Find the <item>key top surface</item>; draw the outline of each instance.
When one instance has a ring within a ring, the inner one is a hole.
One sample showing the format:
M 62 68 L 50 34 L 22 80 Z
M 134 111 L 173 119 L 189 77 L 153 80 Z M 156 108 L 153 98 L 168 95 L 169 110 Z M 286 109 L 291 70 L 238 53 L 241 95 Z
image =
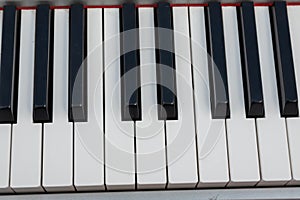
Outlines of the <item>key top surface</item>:
M 36 10 L 36 18 L 35 47 L 35 56 L 34 89 L 33 115 L 34 122 L 52 122 L 52 110 L 53 72 L 53 30 L 53 13 L 50 9 L 50 5 L 39 5 Z
M 298 116 L 298 97 L 296 88 L 294 68 L 293 58 L 291 46 L 289 26 L 287 12 L 286 3 L 282 2 L 276 1 L 270 9 L 270 21 L 271 25 L 274 54 L 277 82 L 278 92 L 280 107 L 281 114 L 283 117 Z
M 264 106 L 262 88 L 261 78 L 259 57 L 257 41 L 256 25 L 255 20 L 254 7 L 252 2 L 242 2 L 240 7 L 237 7 L 237 16 L 239 28 L 237 31 L 239 32 L 239 38 L 241 59 L 242 65 L 241 64 L 242 71 L 244 91 L 245 106 L 247 117 L 253 118 L 254 117 L 264 117 Z
M 4 6 L 3 13 L 2 37 L 1 56 L 0 81 L 0 121 L 7 123 L 15 123 L 17 119 L 18 90 L 18 82 L 19 78 L 18 74 L 19 68 L 19 60 L 20 38 L 20 11 L 17 11 L 15 6 L 11 5 L 6 5 L 8 6 Z
M 228 118 L 230 114 L 229 106 L 228 87 L 226 63 L 225 52 L 223 23 L 221 6 L 219 2 L 209 2 L 207 7 L 205 9 L 206 29 L 207 45 L 207 49 L 209 56 L 209 77 L 210 93 L 212 114 L 213 118 Z

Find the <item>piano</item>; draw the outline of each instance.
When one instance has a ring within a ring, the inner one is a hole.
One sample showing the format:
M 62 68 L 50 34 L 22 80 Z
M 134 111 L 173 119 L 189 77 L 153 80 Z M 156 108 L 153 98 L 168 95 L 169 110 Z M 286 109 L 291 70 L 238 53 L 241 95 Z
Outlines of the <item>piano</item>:
M 0 21 L 0 199 L 176 199 L 300 199 L 300 118 L 299 114 L 300 76 L 300 3 L 291 1 L 253 2 L 249 1 L 234 3 L 212 1 L 208 2 L 147 2 L 89 1 L 80 3 L 61 1 L 46 3 L 36 1 L 10 2 L 1 2 Z

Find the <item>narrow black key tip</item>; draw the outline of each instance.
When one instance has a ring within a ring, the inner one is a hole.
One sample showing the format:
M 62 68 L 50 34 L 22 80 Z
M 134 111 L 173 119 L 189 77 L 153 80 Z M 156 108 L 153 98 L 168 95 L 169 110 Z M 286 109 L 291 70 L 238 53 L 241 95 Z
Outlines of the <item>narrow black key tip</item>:
M 14 123 L 15 121 L 15 116 L 14 116 L 12 107 L 8 106 L 4 107 L 0 107 L 0 123 Z
M 141 112 L 139 108 L 140 107 L 136 105 L 138 104 L 134 105 L 128 105 L 124 106 L 123 111 L 122 117 L 122 121 L 137 121 L 141 120 Z
M 47 106 L 43 105 L 44 106 L 36 106 L 33 111 L 33 120 L 36 124 L 37 123 L 51 122 L 50 114 L 48 109 Z
M 177 120 L 178 118 L 177 104 L 176 103 L 174 104 L 165 104 L 161 106 L 160 105 L 159 114 L 159 120 Z
M 86 122 L 87 120 L 87 114 L 85 110 L 86 110 L 83 105 L 73 105 L 71 108 L 71 112 L 70 121 L 75 122 Z
M 256 102 L 252 102 L 248 110 L 247 114 L 247 118 L 259 118 L 264 117 L 264 105 L 263 101 L 258 101 Z
M 283 109 L 283 113 L 282 111 L 283 117 L 298 117 L 299 113 L 298 112 L 298 101 L 296 100 L 292 101 L 287 101 L 284 106 Z
M 220 102 L 216 104 L 216 105 L 213 109 L 213 116 L 211 116 L 215 119 L 222 119 L 229 118 L 230 116 L 229 102 L 227 101 L 223 101 L 225 102 Z

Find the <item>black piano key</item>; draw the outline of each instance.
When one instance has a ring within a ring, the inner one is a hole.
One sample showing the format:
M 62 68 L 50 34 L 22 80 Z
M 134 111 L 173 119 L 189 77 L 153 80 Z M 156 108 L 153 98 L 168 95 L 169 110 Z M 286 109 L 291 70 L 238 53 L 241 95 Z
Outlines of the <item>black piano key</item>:
M 224 38 L 223 23 L 221 6 L 219 2 L 209 2 L 207 7 L 205 9 L 206 28 L 207 42 L 207 49 L 209 56 L 209 80 L 210 94 L 212 114 L 212 118 L 228 118 L 230 115 L 229 103 L 228 88 L 227 74 L 226 63 L 225 51 Z
M 162 106 L 158 109 L 159 119 L 163 119 L 172 120 L 178 119 L 177 107 L 176 86 L 175 60 L 174 53 L 174 46 L 172 14 L 172 10 L 169 3 L 160 2 L 155 10 L 156 44 L 157 80 L 157 88 L 158 104 Z
M 34 91 L 33 114 L 33 118 L 34 122 L 52 122 L 52 112 L 53 80 L 53 23 L 53 14 L 51 10 L 49 5 L 38 5 L 36 11 L 35 46 L 35 57 L 34 80 Z
M 82 122 L 87 121 L 87 68 L 85 60 L 87 50 L 86 47 L 86 12 L 82 4 L 73 4 L 70 9 L 69 16 L 69 120 L 76 122 Z
M 137 120 L 141 120 L 141 102 L 140 79 L 140 71 L 139 67 L 140 63 L 139 58 L 139 46 L 138 23 L 137 12 L 134 3 L 125 3 L 120 10 L 120 24 L 121 38 L 120 36 L 121 44 L 121 75 L 122 81 L 121 92 L 122 120 L 131 120 L 135 121 Z
M 239 30 L 240 48 L 242 67 L 243 83 L 244 89 L 245 105 L 246 113 L 247 117 L 264 117 L 264 106 L 262 84 L 261 77 L 259 56 L 257 38 L 256 24 L 255 20 L 254 7 L 252 2 L 242 2 L 240 7 L 237 7 L 237 14 Z
M 286 2 L 282 1 L 283 2 L 274 2 L 273 6 L 270 9 L 270 16 L 272 31 L 273 46 L 274 52 L 274 56 L 276 71 L 277 81 L 279 100 L 280 106 L 281 116 L 284 117 L 298 116 L 298 99 L 295 78 L 293 58 L 290 37 L 288 18 L 287 13 Z
M 4 6 L 3 14 L 3 18 L 1 54 L 0 77 L 0 123 L 16 123 L 17 119 L 18 90 L 18 82 L 19 62 L 20 28 L 20 15 L 19 11 L 17 11 L 15 6 L 11 5 L 6 5 L 8 6 Z

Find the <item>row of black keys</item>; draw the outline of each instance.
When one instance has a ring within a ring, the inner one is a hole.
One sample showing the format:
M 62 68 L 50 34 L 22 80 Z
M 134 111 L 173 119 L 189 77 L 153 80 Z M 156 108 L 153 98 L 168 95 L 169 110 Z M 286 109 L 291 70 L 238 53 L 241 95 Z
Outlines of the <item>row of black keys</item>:
M 49 5 L 38 5 L 36 11 L 35 60 L 33 118 L 34 122 L 52 122 L 53 64 L 53 48 L 54 16 Z M 4 7 L 3 18 L 1 63 L 0 70 L 0 123 L 17 123 L 18 80 L 19 62 L 20 14 L 15 6 L 9 5 Z M 121 90 L 122 120 L 141 120 L 141 107 L 139 59 L 138 19 L 135 4 L 124 4 L 120 10 L 120 32 L 132 30 L 129 34 L 121 34 L 121 71 L 120 78 L 132 69 L 137 69 L 133 75 L 123 77 Z M 87 55 L 86 42 L 86 11 L 81 3 L 70 6 L 69 27 L 69 121 L 87 121 L 87 67 L 83 62 Z M 253 2 L 243 2 L 237 9 L 238 16 L 243 78 L 245 101 L 245 109 L 248 117 L 264 117 L 264 106 L 260 67 L 257 38 Z M 270 9 L 273 42 L 281 115 L 285 117 L 298 116 L 298 101 L 287 13 L 285 2 L 275 2 Z M 209 67 L 209 78 L 211 106 L 213 118 L 229 118 L 230 114 L 224 40 L 221 4 L 217 2 L 211 2 L 205 9 L 207 44 L 207 52 L 211 57 Z M 170 120 L 178 118 L 176 91 L 176 81 L 174 51 L 174 40 L 172 30 L 167 38 L 165 31 L 156 30 L 157 90 L 158 103 L 164 108 L 159 111 L 159 118 Z M 173 30 L 172 15 L 172 9 L 168 3 L 158 3 L 155 9 L 155 27 Z M 221 76 L 222 83 L 218 82 L 216 76 Z M 166 66 L 173 70 L 162 70 Z M 76 91 L 73 91 L 76 80 Z M 124 52 L 131 48 L 131 52 Z M 219 86 L 223 83 L 224 87 Z

